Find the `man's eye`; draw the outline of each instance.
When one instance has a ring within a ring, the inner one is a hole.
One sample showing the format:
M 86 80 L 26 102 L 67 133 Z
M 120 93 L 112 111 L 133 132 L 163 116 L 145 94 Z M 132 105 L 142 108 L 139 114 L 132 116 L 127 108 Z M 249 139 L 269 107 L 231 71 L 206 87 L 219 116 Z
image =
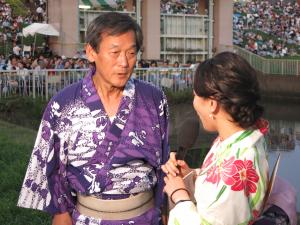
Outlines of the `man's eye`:
M 132 56 L 136 55 L 136 51 L 129 51 L 128 54 Z

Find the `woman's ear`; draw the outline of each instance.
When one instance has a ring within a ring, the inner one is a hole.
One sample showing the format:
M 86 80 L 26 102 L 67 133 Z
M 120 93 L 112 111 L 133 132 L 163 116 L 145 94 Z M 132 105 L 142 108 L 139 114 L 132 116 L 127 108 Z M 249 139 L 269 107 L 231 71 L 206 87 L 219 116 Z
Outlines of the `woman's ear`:
M 96 56 L 97 54 L 90 44 L 87 44 L 85 48 L 86 52 L 87 59 L 91 62 L 95 62 Z
M 216 114 L 218 112 L 219 108 L 219 103 L 214 99 L 209 99 L 209 105 L 210 111 L 212 114 Z

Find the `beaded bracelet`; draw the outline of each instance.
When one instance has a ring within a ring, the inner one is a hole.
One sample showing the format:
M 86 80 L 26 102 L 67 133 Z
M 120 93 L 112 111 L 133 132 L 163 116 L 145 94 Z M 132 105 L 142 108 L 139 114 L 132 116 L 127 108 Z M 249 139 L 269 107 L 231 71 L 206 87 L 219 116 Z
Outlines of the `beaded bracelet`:
M 175 205 L 180 204 L 178 203 L 190 201 L 191 203 L 191 200 L 190 199 L 186 200 L 188 199 L 184 200 L 180 200 L 175 203 Z
M 189 196 L 190 196 L 190 195 L 189 191 L 185 188 L 179 188 L 177 189 L 176 189 L 171 193 L 170 198 L 173 204 L 175 204 L 175 203 L 172 198 L 175 193 L 180 190 L 183 190 L 187 192 Z

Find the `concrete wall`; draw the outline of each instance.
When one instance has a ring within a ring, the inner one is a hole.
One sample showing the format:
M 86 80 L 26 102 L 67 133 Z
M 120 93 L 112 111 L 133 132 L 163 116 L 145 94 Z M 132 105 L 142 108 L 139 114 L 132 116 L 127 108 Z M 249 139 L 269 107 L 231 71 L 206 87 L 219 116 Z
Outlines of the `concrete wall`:
M 142 25 L 141 23 L 143 33 L 144 35 L 144 48 L 142 54 L 142 58 L 145 59 L 160 59 L 160 0 L 144 0 L 141 2 L 142 6 Z
M 53 25 L 60 33 L 60 37 L 51 37 L 49 41 L 50 48 L 57 54 L 66 56 L 71 57 L 75 54 L 78 48 L 79 38 L 79 19 L 78 0 L 52 0 L 48 2 L 48 13 L 49 23 Z
M 54 52 L 60 55 L 65 55 L 70 57 L 74 55 L 79 47 L 78 45 L 79 41 L 79 19 L 78 0 L 52 0 L 48 2 L 48 16 L 50 24 L 54 25 L 60 33 L 60 37 L 51 37 L 49 43 Z M 141 0 L 142 7 L 142 28 L 144 36 L 144 50 L 141 58 L 150 59 L 160 59 L 160 0 Z M 214 16 L 214 24 L 213 35 L 214 37 L 213 46 L 216 51 L 221 51 L 223 46 L 228 45 L 232 45 L 232 24 L 233 2 L 232 0 L 214 0 L 214 8 L 213 12 Z M 205 8 L 208 7 L 208 1 L 199 0 L 199 10 L 201 13 L 205 13 Z M 133 8 L 133 0 L 127 0 L 126 5 L 128 10 Z
M 218 52 L 222 51 L 223 47 L 223 46 L 232 45 L 233 35 L 233 23 L 232 19 L 233 15 L 233 1 L 231 0 L 214 0 L 214 23 L 213 36 L 214 38 L 213 43 L 213 47 L 214 51 L 212 52 Z
M 300 76 L 286 75 L 288 76 L 275 75 L 271 75 L 267 74 L 265 75 L 260 73 L 258 77 L 260 85 L 261 90 L 264 96 L 265 95 L 269 97 L 267 98 L 287 98 L 297 100 L 297 98 L 299 102 L 300 96 Z

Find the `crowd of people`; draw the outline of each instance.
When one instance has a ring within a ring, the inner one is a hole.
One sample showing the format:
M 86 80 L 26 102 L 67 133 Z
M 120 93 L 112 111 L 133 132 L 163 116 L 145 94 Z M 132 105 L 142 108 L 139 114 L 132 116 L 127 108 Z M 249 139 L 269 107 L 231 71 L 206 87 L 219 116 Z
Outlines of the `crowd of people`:
M 56 55 L 51 55 L 47 56 L 47 54 L 41 54 L 37 56 L 25 55 L 24 56 L 20 55 L 13 54 L 7 58 L 2 54 L 0 54 L 0 70 L 20 70 L 25 69 L 29 70 L 42 69 L 83 69 L 88 68 L 93 65 L 87 60 L 86 56 L 85 51 L 79 51 L 72 57 L 67 57 L 63 55 L 62 56 Z M 142 59 L 137 62 L 136 68 L 140 69 L 155 68 L 177 68 L 182 67 L 194 69 L 192 68 L 196 66 L 189 60 L 186 64 L 182 64 L 177 61 L 171 63 L 168 59 L 164 60 L 146 60 Z
M 89 67 L 90 65 L 85 56 L 84 53 L 82 54 L 79 53 L 68 59 L 66 56 L 62 56 L 54 55 L 56 56 L 46 57 L 41 54 L 37 57 L 29 56 L 30 55 L 22 56 L 12 55 L 7 59 L 5 59 L 4 55 L 0 55 L 0 70 L 30 70 L 53 69 L 84 69 Z
M 300 52 L 299 46 L 300 42 L 300 12 L 298 2 L 294 0 L 292 1 L 285 1 L 282 0 L 278 1 L 235 1 L 234 6 L 233 28 L 234 40 L 233 39 L 234 44 L 239 45 L 244 48 L 257 54 L 262 56 L 281 57 L 291 55 L 295 55 Z
M 233 26 L 234 30 L 233 43 L 262 56 L 268 56 L 277 57 L 281 56 L 295 55 L 300 52 L 299 43 L 300 45 L 300 12 L 298 3 L 295 0 L 287 1 L 282 0 L 273 2 L 269 1 L 234 1 L 234 8 Z M 0 55 L 0 70 L 19 69 L 23 63 L 23 68 L 30 69 L 34 69 L 40 63 L 44 69 L 63 69 L 86 68 L 90 65 L 85 58 L 77 55 L 71 58 L 67 58 L 63 56 L 55 56 L 48 54 L 50 50 L 45 40 L 44 49 L 42 56 L 36 57 L 22 54 L 21 42 L 23 25 L 30 24 L 34 22 L 45 22 L 47 19 L 46 10 L 47 0 L 27 0 L 23 2 L 28 7 L 27 16 L 15 15 L 12 7 L 5 0 L 0 0 L 0 43 L 12 43 L 12 50 L 10 58 Z M 198 13 L 198 1 L 189 1 L 189 3 L 184 3 L 177 1 L 161 0 L 161 13 L 167 13 L 194 14 Z M 153 67 L 151 62 L 141 61 L 137 66 L 141 68 Z M 172 62 L 168 66 L 173 67 L 173 63 L 177 66 L 178 62 Z M 163 62 L 157 64 L 160 66 L 165 66 Z M 117 1 L 121 4 L 124 1 Z
M 173 1 L 167 0 L 164 0 L 160 1 L 160 11 L 161 13 L 172 14 L 198 14 L 198 1 L 195 0 L 191 1 L 190 0 L 188 4 L 180 1 Z
M 46 7 L 47 1 L 45 0 L 26 0 L 24 3 L 27 9 L 24 16 L 15 14 L 13 9 L 11 5 L 4 0 L 0 0 L 0 43 L 3 43 L 3 47 L 10 45 L 14 46 L 13 47 L 13 53 L 16 55 L 20 55 L 21 49 L 20 45 L 22 38 L 22 28 L 35 22 L 43 23 L 47 21 Z

